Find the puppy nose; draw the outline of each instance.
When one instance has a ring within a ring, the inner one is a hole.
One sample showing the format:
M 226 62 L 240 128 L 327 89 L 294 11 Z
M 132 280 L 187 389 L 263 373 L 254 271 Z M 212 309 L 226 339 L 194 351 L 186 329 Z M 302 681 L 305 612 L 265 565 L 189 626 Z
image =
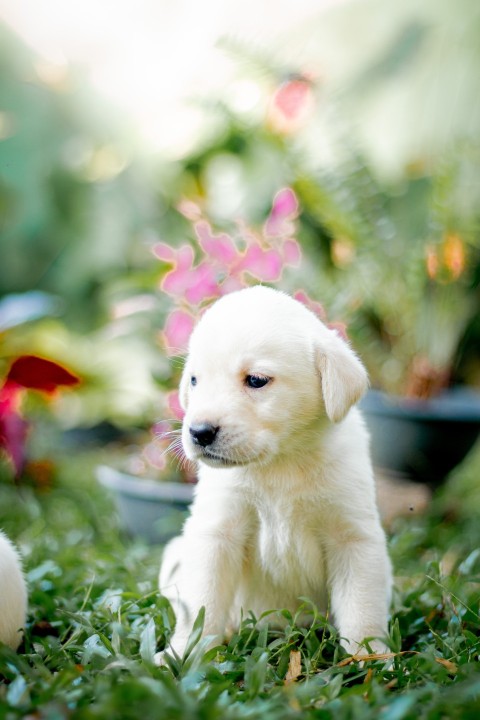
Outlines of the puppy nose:
M 189 431 L 194 443 L 203 447 L 207 447 L 213 443 L 220 428 L 208 423 L 200 423 L 198 424 L 194 424 L 190 426 Z

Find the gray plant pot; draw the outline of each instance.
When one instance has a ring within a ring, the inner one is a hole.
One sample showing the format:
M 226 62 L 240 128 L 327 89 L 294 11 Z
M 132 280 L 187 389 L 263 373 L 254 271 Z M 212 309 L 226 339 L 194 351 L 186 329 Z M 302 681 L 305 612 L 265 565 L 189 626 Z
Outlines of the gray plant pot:
M 480 430 L 480 393 L 468 388 L 453 388 L 428 401 L 423 401 L 391 396 L 378 391 L 370 390 L 360 404 L 371 435 L 372 458 L 375 466 L 392 473 L 435 487 L 442 483 L 450 472 L 465 458 L 477 440 Z
M 175 482 L 161 481 L 136 477 L 107 466 L 99 466 L 96 472 L 97 478 L 102 486 L 106 488 L 112 495 L 123 527 L 130 535 L 142 538 L 151 543 L 163 543 L 179 533 L 188 514 L 188 508 L 192 501 L 194 486 Z

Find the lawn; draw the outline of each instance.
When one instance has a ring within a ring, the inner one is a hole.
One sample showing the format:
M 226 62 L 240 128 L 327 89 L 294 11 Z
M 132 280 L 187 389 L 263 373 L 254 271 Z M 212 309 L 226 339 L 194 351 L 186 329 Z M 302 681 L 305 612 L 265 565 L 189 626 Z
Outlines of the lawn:
M 153 654 L 170 635 L 173 619 L 168 603 L 157 594 L 156 580 L 162 547 L 150 547 L 121 536 L 109 497 L 96 484 L 92 474 L 95 463 L 108 461 L 108 451 L 60 456 L 57 480 L 42 490 L 25 485 L 18 488 L 5 481 L 0 485 L 0 524 L 22 549 L 30 591 L 30 612 L 25 642 L 19 653 L 0 648 L 0 718 L 58 719 L 71 718 L 193 719 L 280 718 L 354 719 L 373 718 L 392 719 L 480 718 L 480 607 L 480 455 L 478 449 L 435 496 L 427 515 L 397 519 L 389 529 L 390 547 L 395 569 L 396 583 L 390 642 L 392 658 L 367 660 L 363 665 L 350 661 L 339 647 L 333 627 L 313 609 L 312 626 L 303 630 L 290 616 L 284 631 L 256 627 L 255 618 L 245 617 L 241 630 L 225 645 L 205 653 L 193 637 L 189 656 L 160 669 L 153 665 Z

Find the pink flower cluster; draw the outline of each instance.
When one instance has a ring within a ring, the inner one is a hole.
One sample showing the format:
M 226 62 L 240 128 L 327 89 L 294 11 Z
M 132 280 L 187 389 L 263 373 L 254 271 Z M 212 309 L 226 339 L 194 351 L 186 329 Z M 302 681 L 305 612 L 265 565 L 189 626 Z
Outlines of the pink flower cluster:
M 247 286 L 252 279 L 256 282 L 274 283 L 280 280 L 286 266 L 299 266 L 301 259 L 301 249 L 294 236 L 298 205 L 296 196 L 289 187 L 276 193 L 271 210 L 260 235 L 245 227 L 239 227 L 238 237 L 234 238 L 226 233 L 215 234 L 209 222 L 202 218 L 199 209 L 191 203 L 180 208 L 193 222 L 196 238 L 203 257 L 196 264 L 193 246 L 185 244 L 176 249 L 165 243 L 157 243 L 153 249 L 154 255 L 171 267 L 161 280 L 160 288 L 173 299 L 175 306 L 168 316 L 163 331 L 163 340 L 168 355 L 184 354 L 198 312 L 209 302 L 223 295 Z
M 260 234 L 245 226 L 239 224 L 237 238 L 225 233 L 215 234 L 209 222 L 202 217 L 199 207 L 190 201 L 184 201 L 178 209 L 192 222 L 200 252 L 200 258 L 197 262 L 194 248 L 188 243 L 177 249 L 163 242 L 158 243 L 152 248 L 155 256 L 170 267 L 161 278 L 160 289 L 172 299 L 173 306 L 166 319 L 162 334 L 162 338 L 167 354 L 173 356 L 185 353 L 196 318 L 210 302 L 228 293 L 246 287 L 253 282 L 275 283 L 281 280 L 285 268 L 299 266 L 302 258 L 301 249 L 295 237 L 298 212 L 298 201 L 292 189 L 284 188 L 275 195 L 270 213 Z M 298 290 L 293 296 L 308 307 L 322 319 L 326 320 L 324 309 L 320 304 L 310 299 L 303 290 Z M 181 420 L 183 415 L 176 390 L 166 394 L 166 404 L 170 415 Z M 160 458 L 161 463 L 165 462 L 160 439 L 168 442 L 169 432 L 155 432 L 155 452 Z M 344 328 L 337 325 L 330 325 L 344 335 Z

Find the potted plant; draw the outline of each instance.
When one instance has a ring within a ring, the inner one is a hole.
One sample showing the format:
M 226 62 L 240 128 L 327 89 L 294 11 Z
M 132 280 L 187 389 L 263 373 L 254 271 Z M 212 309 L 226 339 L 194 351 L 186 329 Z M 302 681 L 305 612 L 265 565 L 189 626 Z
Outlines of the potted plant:
M 362 336 L 362 345 L 377 388 L 369 393 L 362 403 L 372 435 L 372 449 L 375 463 L 386 470 L 435 487 L 462 461 L 476 442 L 480 428 L 480 394 L 470 386 L 466 358 L 474 343 L 469 342 L 478 312 L 478 284 L 480 257 L 475 229 L 476 206 L 469 203 L 469 188 L 465 186 L 465 159 L 460 152 L 455 162 L 446 163 L 430 177 L 414 181 L 399 207 L 390 199 L 392 212 L 383 225 L 392 234 L 378 243 L 373 267 L 368 270 L 371 285 L 354 323 L 356 332 Z

